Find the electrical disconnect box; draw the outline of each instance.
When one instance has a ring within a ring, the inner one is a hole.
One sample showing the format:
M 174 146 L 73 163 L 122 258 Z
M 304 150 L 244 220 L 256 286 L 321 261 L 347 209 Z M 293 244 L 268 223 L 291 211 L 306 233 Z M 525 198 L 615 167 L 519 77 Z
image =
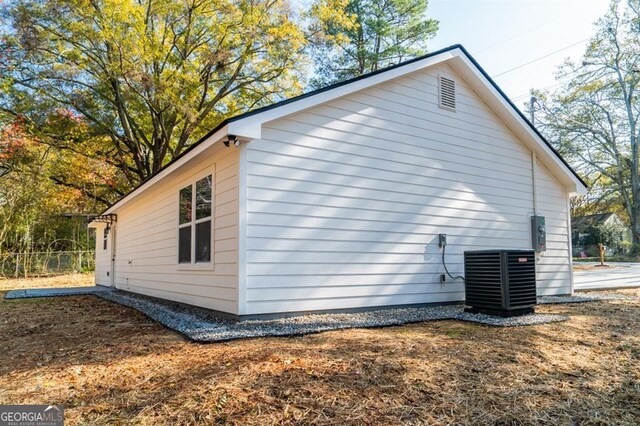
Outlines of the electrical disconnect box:
M 531 216 L 532 242 L 532 248 L 537 252 L 546 251 L 546 233 L 545 216 Z

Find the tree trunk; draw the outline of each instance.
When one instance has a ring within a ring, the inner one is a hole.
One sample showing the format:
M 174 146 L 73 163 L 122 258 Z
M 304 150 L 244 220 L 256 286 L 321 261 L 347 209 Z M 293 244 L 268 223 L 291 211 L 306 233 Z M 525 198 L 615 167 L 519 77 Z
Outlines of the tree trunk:
M 604 246 L 602 243 L 598 243 L 599 252 L 600 258 L 600 266 L 604 266 L 605 250 Z

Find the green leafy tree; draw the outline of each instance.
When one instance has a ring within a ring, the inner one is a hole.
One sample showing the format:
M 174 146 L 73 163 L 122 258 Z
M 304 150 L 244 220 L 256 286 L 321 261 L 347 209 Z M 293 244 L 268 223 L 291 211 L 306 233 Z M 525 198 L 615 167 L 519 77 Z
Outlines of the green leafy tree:
M 343 2 L 344 14 L 326 13 L 342 5 L 334 0 L 319 0 L 311 7 L 312 29 L 312 40 L 311 49 L 316 65 L 316 75 L 312 82 L 313 86 L 319 87 L 374 71 L 426 53 L 427 49 L 427 40 L 435 36 L 438 28 L 438 22 L 427 17 L 428 0 L 351 0 Z
M 618 249 L 622 241 L 622 236 L 624 229 L 620 226 L 613 224 L 594 224 L 585 230 L 588 235 L 584 238 L 584 245 L 597 245 L 599 250 L 600 259 L 601 265 L 604 265 L 605 255 L 605 248 Z
M 585 245 L 593 245 L 600 244 L 612 248 L 618 248 L 621 241 L 621 237 L 624 231 L 623 227 L 613 224 L 595 224 L 585 228 L 585 233 L 588 234 L 583 241 Z
M 612 213 L 616 213 L 621 220 L 629 227 L 630 223 L 628 212 L 625 208 L 624 201 L 615 186 L 611 184 L 611 180 L 603 176 L 597 176 L 597 179 L 592 179 L 586 175 L 586 181 L 589 186 L 589 190 L 586 195 L 571 197 L 570 204 L 571 217 L 587 216 L 597 214 L 604 212 Z
M 19 252 L 24 253 L 34 250 L 47 250 L 51 249 L 74 250 L 86 247 L 86 224 L 81 223 L 83 219 L 82 213 L 94 212 L 96 200 L 85 196 L 82 186 L 101 186 L 100 181 L 115 173 L 106 169 L 100 174 L 100 164 L 87 163 L 83 157 L 78 157 L 69 152 L 57 150 L 40 142 L 28 134 L 22 121 L 12 121 L 0 125 L 0 255 L 4 252 Z M 60 185 L 52 177 L 60 174 L 56 169 L 65 170 L 65 173 L 72 174 L 75 185 Z M 75 220 L 69 217 L 69 213 L 76 213 Z
M 186 150 L 194 141 L 227 117 L 299 91 L 300 87 L 295 67 L 301 56 L 305 42 L 303 31 L 291 18 L 292 13 L 286 0 L 138 0 L 15 0 L 5 3 L 5 33 L 0 60 L 0 84 L 5 89 L 0 96 L 0 109 L 17 117 L 26 117 L 34 132 L 50 129 L 49 135 L 36 134 L 45 142 L 58 142 L 66 149 L 80 151 L 89 158 L 101 159 L 119 169 L 129 188 L 157 172 L 163 165 Z M 57 129 L 46 122 L 52 110 L 68 110 L 85 124 L 84 136 L 93 140 L 89 148 L 68 135 L 77 127 Z
M 623 207 L 631 225 L 634 243 L 640 243 L 640 171 L 639 167 L 640 119 L 640 101 L 638 94 L 640 77 L 640 0 L 630 0 L 625 3 L 615 0 L 611 2 L 608 13 L 597 22 L 597 33 L 590 41 L 583 59 L 580 63 L 568 62 L 560 69 L 560 76 L 570 80 L 557 94 L 549 99 L 549 107 L 545 109 L 542 124 L 543 128 L 563 154 L 573 160 L 584 174 L 589 176 L 594 184 L 594 195 L 603 200 L 618 200 Z

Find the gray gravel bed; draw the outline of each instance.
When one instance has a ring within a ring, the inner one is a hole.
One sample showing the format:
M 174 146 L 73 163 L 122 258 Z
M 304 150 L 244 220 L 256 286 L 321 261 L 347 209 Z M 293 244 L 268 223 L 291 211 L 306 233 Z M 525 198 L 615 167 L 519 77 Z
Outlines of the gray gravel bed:
M 537 325 L 565 321 L 570 318 L 566 316 L 557 314 L 547 314 L 537 313 L 505 318 L 501 317 L 483 314 L 475 314 L 466 312 L 462 312 L 454 318 L 459 320 L 478 323 L 486 325 L 501 327 Z
M 638 296 L 634 296 L 616 293 L 588 292 L 583 293 L 586 296 L 578 296 L 581 297 L 586 297 L 590 298 L 595 301 L 619 300 L 638 300 Z
M 56 288 L 25 289 L 8 291 L 5 295 L 5 299 L 17 299 L 32 298 L 47 297 L 70 296 L 102 293 L 115 291 L 111 288 L 102 286 L 92 286 L 90 287 L 78 287 Z
M 433 307 L 387 309 L 354 313 L 314 314 L 271 320 L 249 320 L 237 322 L 220 318 L 205 310 L 124 292 L 117 291 L 97 294 L 101 298 L 134 308 L 167 327 L 177 331 L 194 341 L 203 342 L 214 342 L 245 338 L 273 336 L 295 336 L 340 329 L 381 327 L 436 320 L 460 320 L 501 327 L 542 324 L 567 320 L 569 317 L 553 314 L 533 314 L 509 318 L 505 318 L 463 312 L 463 305 L 452 305 Z
M 637 300 L 637 297 L 614 293 L 583 293 L 583 295 L 577 296 L 574 295 L 570 296 L 544 296 L 538 297 L 538 304 L 557 304 L 580 303 L 599 301 L 616 300 Z
M 532 314 L 507 318 L 464 312 L 462 305 L 451 305 L 434 307 L 385 309 L 353 313 L 312 314 L 280 319 L 235 321 L 221 318 L 208 310 L 112 289 L 107 286 L 13 290 L 6 293 L 5 298 L 10 299 L 80 295 L 93 294 L 110 301 L 134 308 L 167 327 L 177 331 L 192 340 L 200 342 L 213 342 L 255 337 L 302 335 L 340 329 L 381 327 L 436 320 L 459 320 L 500 327 L 536 325 L 568 320 L 567 316 L 555 314 Z M 538 298 L 538 304 L 581 303 L 612 300 L 637 300 L 639 297 L 613 293 L 583 293 L 578 296 L 543 296 Z

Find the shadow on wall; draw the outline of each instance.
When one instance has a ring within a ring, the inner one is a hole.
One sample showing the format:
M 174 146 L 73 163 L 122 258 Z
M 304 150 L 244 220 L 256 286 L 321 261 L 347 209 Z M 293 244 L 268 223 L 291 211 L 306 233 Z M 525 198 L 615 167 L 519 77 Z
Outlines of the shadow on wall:
M 512 150 L 529 169 L 519 167 L 520 175 L 506 166 L 497 171 L 494 163 L 473 157 L 477 148 L 455 149 L 448 161 L 438 159 L 429 139 L 394 130 L 395 141 L 385 140 L 390 131 L 362 124 L 370 113 L 365 106 L 360 111 L 348 113 L 341 119 L 306 113 L 273 123 L 263 133 L 263 139 L 248 146 L 248 302 L 348 298 L 355 307 L 373 304 L 430 302 L 438 294 L 439 300 L 463 300 L 463 284 L 457 281 L 440 285 L 439 276 L 443 271 L 437 237 L 439 233 L 448 233 L 447 265 L 452 275 L 463 275 L 463 251 L 471 249 L 530 247 L 529 219 L 532 209 L 530 154 Z M 305 123 L 306 134 L 285 130 Z M 457 157 L 475 167 L 454 164 Z M 319 120 L 323 125 L 310 127 L 310 122 Z M 505 189 L 504 181 L 516 180 Z

